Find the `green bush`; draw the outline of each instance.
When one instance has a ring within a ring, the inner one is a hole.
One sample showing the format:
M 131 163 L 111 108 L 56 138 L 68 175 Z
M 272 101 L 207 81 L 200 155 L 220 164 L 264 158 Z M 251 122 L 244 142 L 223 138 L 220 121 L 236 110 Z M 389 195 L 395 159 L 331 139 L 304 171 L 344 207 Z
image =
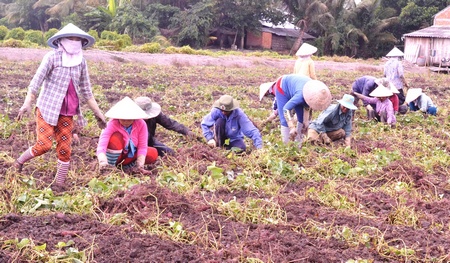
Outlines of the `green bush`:
M 153 37 L 151 41 L 157 43 L 158 43 L 163 47 L 167 47 L 171 46 L 171 44 L 169 40 L 165 37 L 161 35 L 160 35 Z
M 180 48 L 180 53 L 185 54 L 195 54 L 196 52 L 195 50 L 190 47 L 190 46 L 187 45 Z
M 178 49 L 179 48 L 177 48 L 173 46 L 168 46 L 170 47 L 165 48 L 163 53 L 168 54 L 173 54 L 180 53 Z
M 159 43 L 144 43 L 140 48 L 140 52 L 145 53 L 159 53 L 161 51 L 161 47 Z
M 123 48 L 127 46 L 131 46 L 132 45 L 132 41 L 131 37 L 127 34 L 124 34 L 120 36 L 120 39 L 123 43 L 122 49 Z
M 58 32 L 59 30 L 55 28 L 53 28 L 49 29 L 46 33 L 45 31 L 44 36 L 45 42 L 47 42 L 49 38 L 50 38 Z
M 23 41 L 11 38 L 4 41 L 3 40 L 2 47 L 8 47 L 21 48 L 25 48 L 27 47 L 25 43 Z
M 109 40 L 101 39 L 96 43 L 96 47 L 100 48 L 101 49 L 112 50 L 117 51 L 121 50 L 123 43 L 121 40 L 113 41 L 115 40 Z
M 122 49 L 122 51 L 127 52 L 133 52 L 137 53 L 141 52 L 141 48 L 140 46 L 132 45 L 130 46 L 128 46 Z
M 121 38 L 120 34 L 116 33 L 118 32 L 108 31 L 106 30 L 101 33 L 101 39 L 106 40 L 119 40 Z
M 5 38 L 8 33 L 8 28 L 5 26 L 1 25 L 0 28 L 0 40 L 6 39 Z
M 42 32 L 38 30 L 27 30 L 25 33 L 25 35 L 24 40 L 31 41 L 29 42 L 35 43 L 39 45 L 44 45 L 44 38 Z
M 25 30 L 23 28 L 19 27 L 15 28 L 14 28 L 9 31 L 8 32 L 5 38 L 5 39 L 9 39 L 24 40 L 25 34 Z
M 99 36 L 97 31 L 92 29 L 88 31 L 88 34 L 93 37 L 94 37 L 95 41 L 97 42 L 99 40 Z

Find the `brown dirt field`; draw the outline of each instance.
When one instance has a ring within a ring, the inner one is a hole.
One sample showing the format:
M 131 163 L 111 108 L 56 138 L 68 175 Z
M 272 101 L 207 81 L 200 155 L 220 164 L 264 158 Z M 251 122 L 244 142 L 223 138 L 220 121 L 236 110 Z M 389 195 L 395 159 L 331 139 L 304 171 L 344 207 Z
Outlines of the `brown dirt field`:
M 367 210 L 373 211 L 373 219 L 366 218 L 325 207 L 308 197 L 301 201 L 289 199 L 289 194 L 293 192 L 304 192 L 308 187 L 323 188 L 324 182 L 318 182 L 314 185 L 285 183 L 278 202 L 286 212 L 288 225 L 272 225 L 244 223 L 220 214 L 209 203 L 216 201 L 242 200 L 249 196 L 264 198 L 261 194 L 253 192 L 220 190 L 206 195 L 182 196 L 154 183 L 137 185 L 127 191 L 121 191 L 109 200 L 98 200 L 98 214 L 127 213 L 133 220 L 134 224 L 107 225 L 87 216 L 58 213 L 40 216 L 26 216 L 13 213 L 0 218 L 0 239 L 31 238 L 37 244 L 44 244 L 53 249 L 58 242 L 72 240 L 77 244 L 78 249 L 92 251 L 94 262 L 242 262 L 247 258 L 256 258 L 265 262 L 341 262 L 345 259 L 371 259 L 375 262 L 396 262 L 399 258 L 381 249 L 376 239 L 351 246 L 339 236 L 326 237 L 325 230 L 317 232 L 317 236 L 306 235 L 299 226 L 313 229 L 315 222 L 324 226 L 342 227 L 347 226 L 376 235 L 364 226 L 374 226 L 381 231 L 385 240 L 394 240 L 390 245 L 414 247 L 419 258 L 434 258 L 449 253 L 446 260 L 450 260 L 450 252 L 448 248 L 448 230 L 434 231 L 390 224 L 397 201 L 386 195 L 379 196 L 363 189 L 401 175 L 426 191 L 431 190 L 441 193 L 448 189 L 448 185 L 429 184 L 429 180 L 423 181 L 424 172 L 417 167 L 408 167 L 406 172 L 398 173 L 398 163 L 394 163 L 385 169 L 385 175 L 380 178 L 365 178 L 355 183 L 361 190 L 352 197 L 357 204 L 364 205 Z M 281 68 L 291 68 L 295 60 L 231 57 L 214 58 L 205 56 L 152 54 L 137 54 L 89 50 L 84 53 L 88 61 L 109 63 L 130 62 L 147 64 L 195 66 L 204 65 L 218 65 L 234 67 L 251 67 L 255 65 L 265 65 Z M 191 162 L 193 168 L 203 174 L 213 159 L 219 167 L 229 167 L 233 165 L 229 159 L 202 143 L 196 143 L 187 147 L 177 148 L 177 159 L 168 157 L 163 160 L 165 165 L 181 165 L 185 162 Z M 96 159 L 91 153 L 97 144 L 97 137 L 84 137 L 81 145 L 73 148 L 72 159 L 79 161 L 77 166 L 90 171 L 82 177 L 70 178 L 71 186 L 83 187 L 93 178 L 99 176 L 95 173 Z M 159 214 L 158 224 L 166 226 L 171 219 L 182 222 L 188 233 L 199 233 L 203 235 L 188 234 L 186 238 L 191 244 L 167 240 L 158 236 L 143 233 L 140 228 L 145 220 Z M 427 212 L 416 225 L 423 226 L 446 222 L 450 219 L 448 198 L 441 201 L 425 205 L 419 202 L 407 204 Z M 48 49 L 22 49 L 0 48 L 0 61 L 40 61 Z M 0 150 L 19 153 L 26 149 L 29 142 L 15 135 L 35 130 L 31 122 L 28 127 L 18 130 L 8 138 L 0 141 Z M 34 172 L 36 188 L 41 189 L 50 184 L 54 178 L 54 168 L 44 170 L 31 163 L 24 167 L 24 173 Z M 382 67 L 363 63 L 341 63 L 326 61 L 316 61 L 317 69 L 346 70 L 362 67 L 378 70 Z M 1 80 L 5 86 L 25 87 L 35 70 L 30 68 L 30 76 L 12 76 Z M 2 248 L 0 252 L 0 262 L 31 262 Z M 389 145 L 373 145 L 366 143 L 355 144 L 356 152 L 367 152 L 374 148 L 389 150 Z M 0 173 L 4 174 L 9 167 L 5 161 L 0 161 Z M 410 72 L 426 72 L 426 69 L 409 65 Z M 54 161 L 55 152 L 51 152 L 42 157 Z M 7 197 L 12 194 L 5 189 L 0 195 Z M 18 109 L 14 110 L 9 118 L 14 118 Z M 153 167 L 152 173 L 159 173 L 158 167 Z M 134 80 L 136 84 L 149 80 Z M 91 79 L 95 80 L 101 77 L 91 75 Z M 444 174 L 435 177 L 448 176 Z

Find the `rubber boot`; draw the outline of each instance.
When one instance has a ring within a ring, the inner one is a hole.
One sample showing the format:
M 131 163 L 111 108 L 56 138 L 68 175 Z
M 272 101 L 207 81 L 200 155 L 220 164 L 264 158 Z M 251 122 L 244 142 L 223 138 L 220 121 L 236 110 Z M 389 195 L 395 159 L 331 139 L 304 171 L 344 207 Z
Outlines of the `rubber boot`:
M 288 144 L 290 140 L 289 137 L 290 139 L 290 132 L 289 134 L 290 130 L 289 127 L 281 126 L 281 132 L 282 140 L 284 144 Z
M 55 184 L 59 186 L 63 186 L 65 185 L 65 181 L 67 176 L 70 163 L 71 162 L 65 162 L 58 160 L 57 163 L 57 171 L 56 175 Z
M 26 162 L 34 158 L 34 155 L 32 154 L 31 147 L 24 151 L 19 158 L 18 157 L 14 163 L 14 166 L 16 170 L 20 173 L 22 171 L 23 165 Z

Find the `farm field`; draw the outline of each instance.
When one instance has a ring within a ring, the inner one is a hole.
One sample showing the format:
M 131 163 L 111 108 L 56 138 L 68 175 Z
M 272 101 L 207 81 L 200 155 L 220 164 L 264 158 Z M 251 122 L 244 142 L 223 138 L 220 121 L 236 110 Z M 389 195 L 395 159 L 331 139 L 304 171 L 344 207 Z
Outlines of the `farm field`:
M 176 151 L 176 156 L 161 158 L 156 164 L 146 167 L 153 173 L 149 176 L 132 175 L 116 170 L 99 174 L 95 152 L 100 131 L 90 110 L 85 109 L 84 114 L 89 123 L 81 132 L 81 144 L 73 146 L 72 160 L 68 178 L 69 191 L 55 194 L 50 188 L 56 171 L 56 155 L 54 150 L 25 164 L 21 175 L 11 169 L 12 162 L 35 141 L 35 120 L 31 115 L 19 122 L 14 121 L 25 97 L 27 88 L 46 50 L 0 49 L 0 262 L 312 262 L 450 262 L 450 155 L 450 77 L 446 74 L 433 73 L 413 65 L 405 65 L 406 78 L 412 88 L 422 88 L 439 107 L 438 115 L 428 117 L 414 111 L 397 117 L 398 124 L 394 129 L 366 119 L 362 105 L 356 113 L 351 148 L 345 148 L 342 141 L 327 147 L 304 144 L 300 150 L 295 144 L 282 145 L 278 121 L 261 127 L 261 122 L 270 114 L 271 98 L 258 99 L 259 85 L 291 72 L 295 61 L 291 59 L 255 58 L 232 56 L 215 58 L 191 55 L 146 55 L 87 51 L 86 56 L 95 97 L 104 112 L 123 97 L 150 96 L 162 106 L 163 111 L 201 136 L 200 122 L 221 95 L 228 94 L 239 100 L 241 107 L 259 127 L 263 137 L 264 149 L 236 156 L 233 152 L 209 148 L 204 141 L 187 141 L 180 135 L 159 127 L 156 136 Z M 353 80 L 364 75 L 382 76 L 382 60 L 365 61 L 349 59 L 321 58 L 316 63 L 317 77 L 328 85 L 335 100 L 350 90 Z

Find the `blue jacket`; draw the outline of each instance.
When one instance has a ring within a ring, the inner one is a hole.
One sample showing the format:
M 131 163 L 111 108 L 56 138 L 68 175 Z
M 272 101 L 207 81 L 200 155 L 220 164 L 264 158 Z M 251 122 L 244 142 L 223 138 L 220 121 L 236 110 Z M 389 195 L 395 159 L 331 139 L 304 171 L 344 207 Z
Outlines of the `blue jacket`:
M 202 130 L 203 134 L 207 141 L 215 138 L 211 128 L 215 123 L 218 118 L 226 119 L 226 123 L 225 128 L 226 135 L 230 140 L 232 142 L 239 139 L 243 139 L 244 135 L 252 139 L 254 145 L 257 149 L 262 148 L 263 144 L 261 135 L 259 131 L 250 120 L 246 114 L 239 108 L 232 111 L 232 112 L 228 118 L 217 108 L 213 108 L 209 114 L 205 116 L 201 123 Z
M 321 133 L 329 132 L 338 130 L 342 128 L 345 132 L 345 137 L 349 137 L 351 135 L 352 125 L 352 110 L 348 110 L 347 113 L 343 113 L 340 108 L 340 104 L 332 104 L 318 116 L 318 118 L 310 123 L 309 128 L 315 130 L 320 134 Z

